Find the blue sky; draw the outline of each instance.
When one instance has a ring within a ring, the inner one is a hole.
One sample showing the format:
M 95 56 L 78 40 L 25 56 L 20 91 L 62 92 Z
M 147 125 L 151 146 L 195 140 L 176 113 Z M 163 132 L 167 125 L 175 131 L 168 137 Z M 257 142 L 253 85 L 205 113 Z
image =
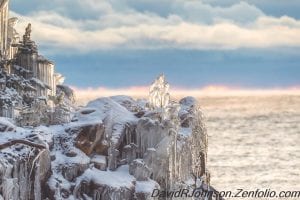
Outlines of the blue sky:
M 142 86 L 149 85 L 154 78 L 161 73 L 166 74 L 171 85 L 184 88 L 198 88 L 213 85 L 223 85 L 232 87 L 251 88 L 282 88 L 300 86 L 300 15 L 298 11 L 300 7 L 300 0 L 251 0 L 246 1 L 230 0 L 128 0 L 121 1 L 113 0 L 55 0 L 51 1 L 41 0 L 11 0 L 11 15 L 21 18 L 16 28 L 22 34 L 27 23 L 31 21 L 33 28 L 33 38 L 38 44 L 41 53 L 53 60 L 56 64 L 57 70 L 66 76 L 66 83 L 80 88 L 93 87 L 124 88 L 134 86 Z

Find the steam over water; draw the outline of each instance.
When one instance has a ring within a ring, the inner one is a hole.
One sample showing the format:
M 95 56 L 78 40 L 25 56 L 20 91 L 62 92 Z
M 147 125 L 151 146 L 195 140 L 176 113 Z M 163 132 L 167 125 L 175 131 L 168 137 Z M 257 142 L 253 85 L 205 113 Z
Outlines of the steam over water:
M 211 184 L 218 190 L 230 190 L 235 191 L 239 188 L 247 190 L 260 189 L 270 189 L 278 191 L 285 190 L 296 190 L 300 191 L 300 96 L 283 95 L 263 96 L 220 97 L 209 97 L 201 98 L 200 102 L 205 115 L 209 138 L 208 166 L 211 173 Z

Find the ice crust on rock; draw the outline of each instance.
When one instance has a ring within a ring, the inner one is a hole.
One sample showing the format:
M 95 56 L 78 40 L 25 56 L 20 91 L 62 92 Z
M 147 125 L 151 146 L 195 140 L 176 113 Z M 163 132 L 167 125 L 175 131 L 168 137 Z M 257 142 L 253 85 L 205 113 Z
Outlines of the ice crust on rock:
M 196 100 L 191 97 L 184 98 L 177 103 L 168 100 L 169 94 L 164 87 L 164 92 L 158 93 L 157 99 L 163 100 L 164 103 L 151 104 L 151 94 L 148 100 L 136 100 L 126 96 L 116 96 L 96 99 L 74 112 L 71 122 L 58 125 L 31 127 L 17 127 L 12 122 L 2 119 L 2 123 L 14 128 L 14 132 L 5 131 L 0 133 L 0 144 L 12 139 L 25 139 L 38 143 L 44 144 L 46 148 L 43 152 L 35 148 L 20 144 L 5 148 L 0 154 L 0 176 L 1 180 L 0 194 L 5 200 L 10 198 L 17 199 L 86 199 L 129 200 L 160 199 L 151 197 L 152 189 L 171 190 L 182 188 L 204 188 L 212 190 L 209 186 L 209 173 L 207 169 L 207 135 L 203 120 L 202 113 Z M 166 84 L 165 80 L 159 78 L 156 82 Z M 18 187 L 11 186 L 18 183 Z

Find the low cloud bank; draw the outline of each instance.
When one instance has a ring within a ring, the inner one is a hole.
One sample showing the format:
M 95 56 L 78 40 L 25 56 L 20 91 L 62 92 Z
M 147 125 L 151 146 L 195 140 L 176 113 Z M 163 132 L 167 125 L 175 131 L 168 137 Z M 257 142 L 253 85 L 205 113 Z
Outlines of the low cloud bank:
M 300 95 L 300 86 L 297 86 L 285 88 L 259 89 L 245 89 L 236 87 L 218 86 L 210 85 L 212 86 L 207 86 L 202 88 L 196 89 L 172 88 L 170 89 L 170 93 L 172 98 L 181 98 L 187 96 L 193 96 L 197 98 L 209 96 L 235 96 L 264 95 Z M 75 92 L 78 105 L 83 105 L 92 100 L 98 98 L 102 97 L 106 97 L 118 95 L 124 95 L 131 96 L 135 98 L 148 98 L 149 87 L 143 86 L 140 87 L 135 87 L 124 88 L 114 89 L 101 87 L 97 88 L 82 88 L 72 87 Z

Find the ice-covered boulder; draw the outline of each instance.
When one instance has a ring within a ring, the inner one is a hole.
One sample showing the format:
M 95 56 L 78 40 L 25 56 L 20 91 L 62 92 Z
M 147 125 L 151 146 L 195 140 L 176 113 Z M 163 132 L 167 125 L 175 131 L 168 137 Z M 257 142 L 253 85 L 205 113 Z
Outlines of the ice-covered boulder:
M 79 124 L 86 123 L 90 124 L 93 123 L 100 123 L 104 121 L 109 115 L 111 121 L 107 121 L 112 123 L 117 122 L 125 122 L 125 123 L 129 121 L 135 120 L 135 116 L 132 112 L 122 105 L 121 106 L 120 102 L 124 102 L 119 99 L 121 98 L 113 97 L 103 97 L 105 98 L 100 98 L 90 102 L 82 109 L 77 112 L 76 111 L 75 118 L 77 119 Z M 124 100 L 124 98 L 126 97 L 122 96 Z
M 197 100 L 193 97 L 185 97 L 179 101 L 180 104 L 179 117 L 181 121 L 181 126 L 184 127 L 191 127 L 193 122 L 194 116 L 197 111 L 198 105 L 199 107 Z
M 119 96 L 115 96 L 109 97 L 113 100 L 118 103 L 122 106 L 126 108 L 129 111 L 135 114 L 144 112 L 145 110 L 144 104 L 146 104 L 141 100 L 135 100 L 131 97 L 123 95 L 117 95 Z
M 74 119 L 76 119 L 73 123 L 75 127 L 70 131 L 77 133 L 76 142 L 76 146 L 88 155 L 94 153 L 107 156 L 107 165 L 109 169 L 113 170 L 117 168 L 121 161 L 120 157 L 126 159 L 127 155 L 122 153 L 125 146 L 135 142 L 135 129 L 137 118 L 135 115 L 136 110 L 131 111 L 129 105 L 139 105 L 129 97 L 119 96 L 120 97 L 104 98 L 100 98 L 87 104 L 87 106 L 76 113 Z M 123 106 L 129 106 L 127 108 Z

